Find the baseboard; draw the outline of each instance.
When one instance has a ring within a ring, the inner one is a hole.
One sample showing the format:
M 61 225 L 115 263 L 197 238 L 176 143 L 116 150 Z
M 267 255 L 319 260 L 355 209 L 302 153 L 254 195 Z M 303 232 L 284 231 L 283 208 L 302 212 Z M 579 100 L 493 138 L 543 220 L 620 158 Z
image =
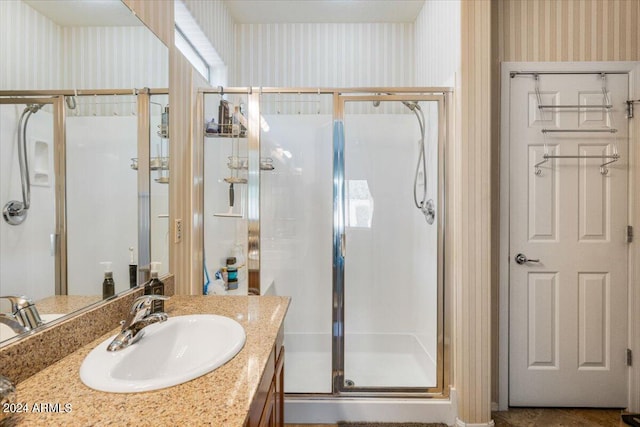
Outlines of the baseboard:
M 464 422 L 458 418 L 456 418 L 456 422 L 455 426 L 458 427 L 494 427 L 494 421 L 492 420 L 486 423 L 466 423 Z
M 491 405 L 491 411 L 494 412 L 499 410 L 499 404 L 496 402 L 492 402 Z
M 308 398 L 285 398 L 285 424 L 334 424 L 340 421 L 387 422 L 391 423 L 400 421 L 430 423 L 443 423 L 447 425 L 454 425 L 455 413 L 453 405 L 450 399 L 405 399 L 381 398 L 377 399 L 329 397 L 325 398 L 317 397 Z

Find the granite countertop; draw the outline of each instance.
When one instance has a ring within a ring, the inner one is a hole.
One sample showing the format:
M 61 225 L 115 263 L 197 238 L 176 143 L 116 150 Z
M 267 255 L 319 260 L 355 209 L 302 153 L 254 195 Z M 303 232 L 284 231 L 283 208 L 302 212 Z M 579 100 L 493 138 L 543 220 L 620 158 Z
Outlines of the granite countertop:
M 40 314 L 47 314 L 51 313 L 62 314 L 66 314 L 71 313 L 103 300 L 101 296 L 93 295 L 86 296 L 74 295 L 55 295 L 36 301 L 35 305 Z
M 286 297 L 260 296 L 175 296 L 165 303 L 166 312 L 171 316 L 202 313 L 223 315 L 237 320 L 245 329 L 247 337 L 244 347 L 233 359 L 214 371 L 183 384 L 152 392 L 121 394 L 96 391 L 82 384 L 79 374 L 80 365 L 88 353 L 101 342 L 119 331 L 115 329 L 20 383 L 17 387 L 17 402 L 24 403 L 29 409 L 29 413 L 14 413 L 3 425 L 37 426 L 50 425 L 92 426 L 99 425 L 134 425 L 175 426 L 182 425 L 243 426 L 278 333 L 287 311 L 290 299 Z M 58 403 L 58 412 L 33 412 L 33 406 L 40 407 L 55 409 Z

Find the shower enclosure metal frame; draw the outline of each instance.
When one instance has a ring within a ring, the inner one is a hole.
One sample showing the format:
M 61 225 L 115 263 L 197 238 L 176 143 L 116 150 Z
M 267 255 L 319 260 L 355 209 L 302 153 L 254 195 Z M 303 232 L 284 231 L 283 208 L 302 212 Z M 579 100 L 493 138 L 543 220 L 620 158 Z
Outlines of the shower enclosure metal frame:
M 55 269 L 55 295 L 67 295 L 67 226 L 66 203 L 66 116 L 65 97 L 131 95 L 136 95 L 138 124 L 137 128 L 138 176 L 138 265 L 142 266 L 150 264 L 150 166 L 149 162 L 150 150 L 150 140 L 149 99 L 151 95 L 170 93 L 166 88 L 144 88 L 140 89 L 54 90 L 22 90 L 0 91 L 0 104 L 53 104 L 53 124 L 55 191 L 55 250 L 56 254 Z M 138 284 L 142 283 L 147 274 L 139 269 Z
M 445 285 L 445 236 L 447 209 L 445 171 L 447 152 L 447 139 L 451 132 L 452 122 L 452 87 L 407 87 L 319 88 L 235 87 L 223 88 L 224 87 L 199 89 L 196 121 L 198 140 L 198 152 L 203 153 L 204 137 L 204 98 L 206 94 L 240 94 L 248 96 L 248 195 L 247 199 L 248 243 L 247 263 L 249 292 L 260 295 L 260 105 L 261 94 L 332 95 L 334 128 L 333 144 L 334 160 L 333 258 L 332 373 L 332 393 L 287 394 L 288 398 L 306 398 L 310 397 L 335 398 L 351 397 L 448 398 L 451 380 L 450 321 L 450 287 Z M 438 201 L 437 205 L 438 229 L 438 272 L 437 371 L 437 386 L 429 388 L 414 388 L 400 387 L 396 388 L 344 387 L 344 256 L 345 252 L 344 215 L 344 158 L 340 148 L 336 146 L 336 123 L 344 124 L 344 103 L 348 101 L 435 101 L 438 106 Z M 196 174 L 201 182 L 204 174 L 204 155 L 197 162 Z M 195 267 L 199 272 L 203 270 L 203 246 L 195 249 L 200 252 L 193 257 L 201 264 Z M 204 207 L 204 193 L 199 191 L 197 206 Z
M 333 380 L 333 391 L 335 395 L 362 397 L 382 396 L 405 397 L 448 397 L 449 367 L 448 352 L 445 348 L 445 313 L 444 258 L 445 204 L 445 145 L 448 126 L 447 121 L 447 104 L 448 90 L 428 91 L 416 90 L 406 94 L 397 94 L 400 90 L 392 88 L 381 88 L 376 95 L 336 94 L 334 98 L 334 124 L 342 127 L 342 140 L 335 126 L 333 139 L 334 151 L 333 183 L 334 189 L 333 279 Z M 436 102 L 438 107 L 438 190 L 436 207 L 437 227 L 437 299 L 437 350 L 436 373 L 437 383 L 435 387 L 424 388 L 410 387 L 359 387 L 345 384 L 345 324 L 344 285 L 346 248 L 345 207 L 344 120 L 346 102 L 362 102 L 393 101 L 418 101 Z

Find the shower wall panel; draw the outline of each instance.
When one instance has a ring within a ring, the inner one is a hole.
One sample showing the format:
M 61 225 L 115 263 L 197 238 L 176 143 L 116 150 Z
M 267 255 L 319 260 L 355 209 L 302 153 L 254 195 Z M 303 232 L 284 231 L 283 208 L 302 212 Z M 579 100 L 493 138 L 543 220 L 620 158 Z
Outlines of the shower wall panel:
M 55 183 L 53 165 L 53 115 L 45 110 L 40 110 L 29 118 L 27 136 L 27 151 L 31 164 L 31 206 L 26 220 L 20 226 L 13 226 L 0 219 L 0 295 L 26 295 L 34 301 L 55 294 L 55 256 L 52 250 L 50 237 L 55 231 Z M 1 105 L 0 110 L 0 205 L 4 205 L 11 200 L 22 200 L 17 142 L 17 123 L 25 105 Z M 42 173 L 48 172 L 48 184 L 35 185 L 33 179 L 36 169 L 33 160 L 36 143 L 39 147 L 38 158 Z
M 332 117 L 328 115 L 266 115 L 270 130 L 261 134 L 261 152 L 263 157 L 268 156 L 274 159 L 274 170 L 261 172 L 261 279 L 265 286 L 273 280 L 277 295 L 292 296 L 292 302 L 285 324 L 286 333 L 326 333 L 329 341 L 331 329 L 333 194 L 332 189 Z
M 113 274 L 117 292 L 129 288 L 129 247 L 134 247 L 137 253 L 138 232 L 137 225 L 137 172 L 131 169 L 131 158 L 137 157 L 137 118 L 132 116 L 122 117 L 73 117 L 67 117 L 67 242 L 68 294 L 73 295 L 101 295 L 104 267 L 98 263 L 105 261 L 113 262 Z
M 347 115 L 345 122 L 346 147 L 345 160 L 347 222 L 346 227 L 348 246 L 345 261 L 345 312 L 347 333 L 355 334 L 374 333 L 414 334 L 429 343 L 435 343 L 437 303 L 437 223 L 427 224 L 423 215 L 413 204 L 413 185 L 420 135 L 415 116 L 410 114 L 379 114 L 374 119 L 369 115 Z M 427 146 L 428 194 L 433 198 L 437 193 L 437 130 L 432 117 L 428 116 L 426 142 Z M 356 192 L 359 183 L 365 183 L 369 193 L 370 224 L 358 217 L 361 197 Z M 429 353 L 435 356 L 435 347 L 430 346 Z M 420 198 L 422 188 L 419 184 L 418 193 Z
M 438 229 L 442 223 L 442 218 L 437 215 L 432 225 L 427 225 L 420 213 L 417 220 L 419 233 L 423 233 L 424 243 L 414 244 L 413 253 L 413 274 L 416 290 L 416 297 L 413 301 L 413 310 L 417 315 L 417 328 L 415 334 L 427 353 L 435 360 L 437 351 L 437 330 L 436 317 L 438 301 L 437 294 L 438 267 L 437 263 L 439 255 L 444 256 L 444 254 L 438 254 Z M 433 196 L 437 209 L 443 206 L 438 207 L 437 196 L 439 187 L 443 183 L 439 181 L 438 148 L 438 133 L 445 131 L 438 129 L 438 108 L 432 103 L 423 103 L 422 105 L 427 125 L 425 141 L 427 148 L 428 194 Z M 414 208 L 414 217 L 418 212 Z M 441 212 L 445 212 L 444 208 Z
M 271 292 L 292 298 L 285 323 L 285 345 L 287 349 L 288 366 L 285 380 L 287 392 L 331 393 L 332 293 L 333 168 L 332 163 L 333 155 L 332 134 L 333 118 L 331 114 L 281 115 L 264 115 L 269 131 L 261 131 L 261 156 L 273 158 L 274 170 L 261 172 L 261 283 L 264 288 L 272 283 Z M 278 95 L 263 95 L 263 103 L 274 100 Z M 331 95 L 323 95 L 330 103 Z

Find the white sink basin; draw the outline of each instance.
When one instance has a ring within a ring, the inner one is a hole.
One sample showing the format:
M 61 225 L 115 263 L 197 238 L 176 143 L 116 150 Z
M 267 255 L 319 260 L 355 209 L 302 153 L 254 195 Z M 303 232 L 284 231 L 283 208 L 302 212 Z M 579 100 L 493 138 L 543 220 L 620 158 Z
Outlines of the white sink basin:
M 114 337 L 107 339 L 90 352 L 81 365 L 80 376 L 84 384 L 94 389 L 107 392 L 130 393 L 157 390 L 186 382 L 216 369 L 234 357 L 243 347 L 246 337 L 243 327 L 236 321 L 226 317 L 215 315 L 187 315 L 170 318 L 165 322 L 153 324 L 144 329 L 145 334 L 139 341 L 119 351 L 109 352 L 107 347 Z

